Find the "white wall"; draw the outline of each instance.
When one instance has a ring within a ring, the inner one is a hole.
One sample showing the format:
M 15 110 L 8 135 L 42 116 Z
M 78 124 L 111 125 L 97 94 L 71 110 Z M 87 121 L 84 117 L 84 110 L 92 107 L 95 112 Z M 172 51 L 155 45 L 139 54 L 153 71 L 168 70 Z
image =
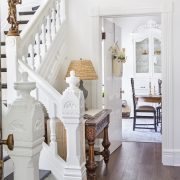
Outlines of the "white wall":
M 1 20 L 0 18 L 1 22 L 1 29 L 3 27 L 5 23 L 7 18 L 7 13 L 8 15 L 7 11 L 8 13 L 8 6 L 7 1 L 1 1 L 0 8 L 0 14 Z
M 161 19 L 160 15 L 156 15 L 158 16 L 140 16 L 124 17 L 114 18 L 114 22 L 120 27 L 121 27 L 121 47 L 126 49 L 126 53 L 127 59 L 126 63 L 124 63 L 123 68 L 122 88 L 124 90 L 124 94 L 122 94 L 122 96 L 123 100 L 127 100 L 129 106 L 132 107 L 132 92 L 131 88 L 130 79 L 132 77 L 134 77 L 133 70 L 134 57 L 133 56 L 133 45 L 131 33 L 132 33 L 141 25 L 142 25 L 146 24 L 148 20 L 154 20 L 156 23 L 161 24 Z
M 123 9 L 129 9 L 133 15 L 133 12 L 139 10 L 139 12 L 151 12 L 151 9 L 162 9 L 164 6 L 163 2 L 168 2 L 172 0 L 168 0 L 113 0 L 75 0 L 69 0 L 69 4 L 70 10 L 69 14 L 70 18 L 73 18 L 69 22 L 69 58 L 75 58 L 84 57 L 94 59 L 96 55 L 96 61 L 98 61 L 96 54 L 98 50 L 97 44 L 93 44 L 93 38 L 95 37 L 93 33 L 91 33 L 97 22 L 93 20 L 97 14 L 101 14 L 112 15 L 110 10 L 113 9 L 113 15 L 121 13 L 126 15 L 126 11 Z M 170 159 L 172 160 L 170 165 L 180 165 L 180 149 L 179 132 L 180 126 L 179 115 L 180 81 L 175 77 L 179 77 L 180 59 L 179 47 L 180 31 L 179 21 L 180 15 L 180 0 L 173 0 L 174 4 L 173 13 L 173 49 L 174 47 L 172 59 L 173 69 L 173 79 L 170 80 L 173 82 L 173 97 L 172 105 L 174 108 L 172 113 L 175 118 L 168 119 L 164 119 L 164 121 L 172 121 L 172 128 L 165 125 L 163 131 L 163 132 L 166 139 L 162 140 L 167 142 L 163 144 L 163 149 L 166 149 Z M 91 6 L 94 6 L 94 8 L 91 12 Z M 167 5 L 167 9 L 170 7 Z M 100 24 L 96 24 L 97 26 Z M 166 124 L 166 122 L 163 123 Z
M 92 36 L 91 38 L 92 33 L 91 18 L 89 14 L 90 9 L 88 5 L 86 0 L 79 0 L 73 1 L 75 0 L 69 0 L 68 3 L 68 14 L 69 18 L 68 29 L 68 38 L 69 42 L 68 47 L 68 56 L 67 60 L 64 65 L 65 68 L 67 68 L 67 64 L 69 64 L 71 60 L 74 60 L 82 58 L 83 59 L 89 59 L 93 61 L 92 44 Z M 91 87 L 92 81 L 85 81 L 84 87 L 88 90 L 87 107 L 91 109 L 92 104 L 91 93 Z M 65 73 L 60 74 L 64 77 Z M 61 88 L 64 89 L 64 87 Z

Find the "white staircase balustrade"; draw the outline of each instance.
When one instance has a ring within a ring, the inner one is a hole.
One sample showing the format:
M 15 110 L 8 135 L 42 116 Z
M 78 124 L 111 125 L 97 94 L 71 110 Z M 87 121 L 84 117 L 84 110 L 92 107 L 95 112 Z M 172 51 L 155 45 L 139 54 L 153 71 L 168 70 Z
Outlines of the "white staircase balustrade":
M 34 71 L 41 75 L 43 78 L 43 73 L 50 73 L 46 71 L 48 70 L 44 70 L 48 62 L 48 66 L 52 66 L 52 65 L 57 57 L 58 52 L 60 52 L 62 47 L 62 51 L 64 51 L 63 46 L 65 35 L 65 28 L 66 24 L 65 19 L 65 0 L 45 0 L 36 12 L 22 31 L 19 37 L 17 36 L 7 36 L 6 38 L 7 72 L 7 80 L 9 91 L 8 95 L 11 91 L 11 96 L 12 97 L 8 96 L 7 103 L 10 104 L 14 101 L 16 92 L 13 92 L 13 86 L 14 82 L 18 81 L 19 79 L 18 75 L 19 67 L 18 61 L 22 61 Z
M 42 148 L 42 143 L 44 140 L 44 115 L 41 104 L 29 95 L 30 93 L 36 86 L 34 82 L 28 82 L 27 73 L 22 73 L 22 82 L 15 83 L 15 89 L 19 92 L 19 96 L 8 109 L 7 113 L 3 122 L 3 136 L 7 137 L 7 134 L 12 133 L 14 136 L 14 142 L 15 142 L 13 151 L 9 151 L 8 153 L 13 161 L 14 165 L 14 180 L 19 180 L 23 179 L 30 180 L 39 180 L 39 168 L 38 164 L 39 160 L 40 152 Z
M 57 144 L 56 140 L 55 123 L 55 119 L 57 118 L 61 119 L 61 114 L 60 109 L 61 99 L 62 95 L 54 88 L 44 79 L 39 75 L 34 73 L 34 71 L 23 62 L 19 60 L 19 64 L 22 69 L 27 72 L 28 72 L 30 78 L 36 81 L 36 99 L 42 103 L 45 107 L 48 113 L 48 115 L 50 119 L 50 141 L 50 148 L 54 155 L 57 155 Z
M 51 151 L 46 144 L 43 145 L 44 147 L 41 153 L 40 164 L 40 168 L 45 169 L 51 170 L 52 173 L 56 179 L 61 180 L 87 180 L 85 164 L 86 161 L 85 158 L 85 140 L 84 121 L 83 117 L 85 109 L 84 104 L 84 97 L 82 91 L 80 91 L 76 85 L 80 80 L 75 76 L 75 72 L 71 72 L 71 76 L 66 79 L 67 83 L 69 83 L 69 87 L 65 90 L 59 102 L 59 106 L 55 109 L 60 109 L 60 117 L 65 127 L 67 136 L 67 157 L 65 162 L 62 158 L 57 156 L 57 154 L 52 153 L 52 147 Z M 55 133 L 54 120 L 56 119 L 52 119 L 52 123 L 51 128 L 53 128 L 51 135 L 51 143 L 55 148 L 56 137 Z
M 21 72 L 26 71 L 29 75 L 29 80 L 36 82 L 36 92 L 34 93 L 37 100 L 41 102 L 47 110 L 50 120 L 50 145 L 43 143 L 43 148 L 41 152 L 39 165 L 41 169 L 51 170 L 54 177 L 59 180 L 86 180 L 85 155 L 85 138 L 83 117 L 84 111 L 84 100 L 82 92 L 75 85 L 79 82 L 72 71 L 71 76 L 68 81 L 70 87 L 66 89 L 62 96 L 47 80 L 53 79 L 54 75 L 58 72 L 58 66 L 62 64 L 62 61 L 57 62 L 57 58 L 64 59 L 66 52 L 66 32 L 65 9 L 65 0 L 45 0 L 22 32 L 19 37 L 8 36 L 6 39 L 7 69 L 8 99 L 7 103 L 10 104 L 16 99 L 17 93 L 13 89 L 13 83 L 21 80 Z M 67 136 L 67 159 L 65 162 L 57 153 L 57 148 L 55 124 L 59 118 L 65 127 Z M 50 79 L 48 78 L 48 74 L 50 74 Z M 24 161 L 25 164 L 28 161 Z

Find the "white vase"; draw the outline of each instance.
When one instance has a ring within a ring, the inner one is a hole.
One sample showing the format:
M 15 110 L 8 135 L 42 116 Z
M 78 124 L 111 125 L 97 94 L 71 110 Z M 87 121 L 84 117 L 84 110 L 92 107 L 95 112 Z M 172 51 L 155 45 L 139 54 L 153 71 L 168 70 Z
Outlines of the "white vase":
M 123 73 L 123 63 L 120 61 L 113 60 L 112 63 L 112 71 L 114 76 L 118 77 L 122 77 Z

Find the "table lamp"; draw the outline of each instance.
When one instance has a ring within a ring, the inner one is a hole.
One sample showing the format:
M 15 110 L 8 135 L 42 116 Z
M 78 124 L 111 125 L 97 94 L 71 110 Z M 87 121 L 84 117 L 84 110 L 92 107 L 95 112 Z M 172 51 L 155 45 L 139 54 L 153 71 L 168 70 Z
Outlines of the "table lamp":
M 84 88 L 83 84 L 83 80 L 95 80 L 97 79 L 97 75 L 93 66 L 92 62 L 89 60 L 85 60 L 81 59 L 79 60 L 75 60 L 71 61 L 71 62 L 68 68 L 66 75 L 66 77 L 69 77 L 70 75 L 70 71 L 74 70 L 75 71 L 75 75 L 80 78 L 80 83 L 79 87 L 83 92 L 85 100 L 86 99 L 88 95 L 88 91 Z M 88 110 L 86 106 L 86 103 L 85 106 L 85 110 Z

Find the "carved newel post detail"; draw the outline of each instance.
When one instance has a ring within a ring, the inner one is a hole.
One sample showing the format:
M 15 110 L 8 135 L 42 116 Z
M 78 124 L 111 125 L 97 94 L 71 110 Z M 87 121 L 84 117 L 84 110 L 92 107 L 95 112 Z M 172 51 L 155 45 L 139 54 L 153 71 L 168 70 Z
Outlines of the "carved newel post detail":
M 30 96 L 30 93 L 36 86 L 34 82 L 28 82 L 28 74 L 23 72 L 22 77 L 22 82 L 15 83 L 15 89 L 19 92 L 19 96 L 9 108 L 6 118 L 3 125 L 5 138 L 10 133 L 14 135 L 14 142 L 15 142 L 13 151 L 9 151 L 9 154 L 12 159 L 14 163 L 14 180 L 26 179 L 27 180 L 39 180 L 39 160 L 40 152 L 42 148 L 42 143 L 44 140 L 44 116 L 42 108 L 39 102 Z
M 70 73 L 70 77 L 66 78 L 66 82 L 70 85 L 69 86 L 64 92 L 62 98 L 62 104 L 61 108 L 62 114 L 62 118 L 66 129 L 67 135 L 67 163 L 64 174 L 64 180 L 86 180 L 85 155 L 85 131 L 84 121 L 83 117 L 85 109 L 84 104 L 84 98 L 83 93 L 77 86 L 78 81 L 79 83 L 79 78 L 75 77 L 75 73 L 76 72 L 72 71 Z

